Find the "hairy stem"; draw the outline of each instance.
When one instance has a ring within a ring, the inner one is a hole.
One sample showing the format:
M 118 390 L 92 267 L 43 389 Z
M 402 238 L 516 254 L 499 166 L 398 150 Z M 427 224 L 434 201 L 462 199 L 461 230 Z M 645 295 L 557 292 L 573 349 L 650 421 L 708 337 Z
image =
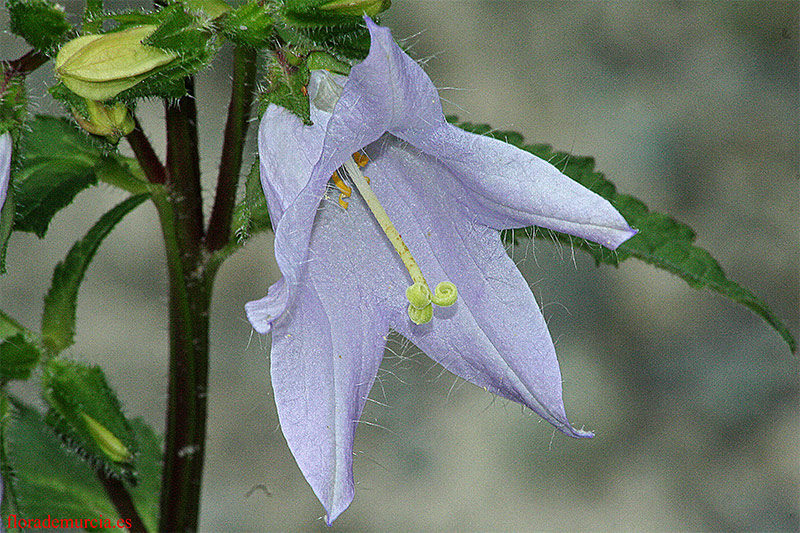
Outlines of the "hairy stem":
M 244 144 L 249 124 L 250 112 L 255 87 L 256 63 L 256 51 L 247 47 L 237 47 L 234 52 L 233 78 L 230 101 L 223 142 L 215 202 L 210 217 L 206 239 L 206 245 L 209 251 L 215 251 L 224 247 L 230 239 L 231 220 L 235 202 L 237 187 L 242 165 Z
M 169 276 L 169 335 L 170 355 L 164 462 L 160 500 L 160 531 L 197 531 L 205 446 L 209 341 L 208 337 L 209 311 L 212 281 L 204 268 L 202 248 L 203 226 L 196 111 L 194 100 L 192 78 L 186 80 L 188 94 L 175 104 L 165 103 L 167 136 L 166 192 L 153 194 L 164 234 Z

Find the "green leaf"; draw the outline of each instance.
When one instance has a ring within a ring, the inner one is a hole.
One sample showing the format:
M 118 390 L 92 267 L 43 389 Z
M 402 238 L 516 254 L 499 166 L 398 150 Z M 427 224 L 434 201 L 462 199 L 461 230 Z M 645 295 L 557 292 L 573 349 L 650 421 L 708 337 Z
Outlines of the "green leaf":
M 257 159 L 248 174 L 245 187 L 245 199 L 234 209 L 232 233 L 236 236 L 237 243 L 242 243 L 250 238 L 252 234 L 272 229 L 268 208 L 260 180 L 259 164 Z
M 43 0 L 9 0 L 5 3 L 9 10 L 10 22 L 10 28 L 12 32 L 22 37 L 33 47 L 49 55 L 53 54 L 61 43 L 65 41 L 68 33 L 73 28 L 66 19 L 63 7 Z
M 47 349 L 55 355 L 73 343 L 78 291 L 86 270 L 103 240 L 123 217 L 147 199 L 148 195 L 143 194 L 131 197 L 121 203 L 105 214 L 100 219 L 89 231 L 84 238 L 74 244 L 64 260 L 55 267 L 51 287 L 46 296 L 42 322 L 42 338 Z
M 88 463 L 67 451 L 58 438 L 44 423 L 41 416 L 34 410 L 13 399 L 0 395 L 0 467 L 5 484 L 2 511 L 5 526 L 9 526 L 8 518 L 15 514 L 17 519 L 46 520 L 49 515 L 52 520 L 70 520 L 110 518 L 115 521 L 117 514 Z M 70 525 L 78 530 L 82 526 L 74 524 Z M 63 528 L 70 527 L 64 521 Z M 9 531 L 19 528 L 9 527 Z
M 149 531 L 157 531 L 159 507 L 159 501 L 162 464 L 162 445 L 161 440 L 150 427 L 140 417 L 130 421 L 139 449 L 136 459 L 137 473 L 137 482 L 135 486 L 123 480 L 127 487 L 137 511 L 144 524 Z
M 17 208 L 13 230 L 34 232 L 40 237 L 44 236 L 50 221 L 57 211 L 71 203 L 77 193 L 97 182 L 95 167 L 102 161 L 103 155 L 99 141 L 94 141 L 74 128 L 67 120 L 38 115 L 30 124 L 22 143 L 24 151 L 20 167 L 12 175 L 15 184 Z
M 10 380 L 24 380 L 29 378 L 32 371 L 36 366 L 41 358 L 41 352 L 38 346 L 38 341 L 34 335 L 6 314 L 0 311 L 0 384 Z
M 301 46 L 311 50 L 320 50 L 328 52 L 343 60 L 363 60 L 369 51 L 370 37 L 360 13 L 356 15 L 325 9 L 321 4 L 332 3 L 318 0 L 299 0 L 297 1 L 283 1 L 278 4 L 279 10 L 275 13 L 276 21 L 276 31 L 281 40 L 291 45 Z M 374 5 L 388 7 L 389 2 L 373 2 Z M 341 12 L 342 3 L 338 4 Z
M 706 287 L 750 309 L 761 317 L 778 332 L 794 353 L 798 345 L 788 329 L 767 305 L 749 290 L 728 279 L 717 261 L 705 250 L 694 245 L 696 234 L 690 227 L 663 214 L 650 212 L 644 203 L 633 197 L 617 193 L 615 186 L 594 168 L 594 160 L 589 157 L 577 157 L 567 153 L 553 151 L 550 146 L 542 144 L 526 145 L 521 135 L 515 132 L 493 131 L 489 126 L 458 122 L 454 116 L 447 119 L 466 131 L 492 137 L 516 146 L 548 161 L 557 161 L 560 171 L 609 201 L 639 233 L 612 251 L 586 240 L 557 232 L 535 228 L 526 228 L 504 232 L 505 239 L 513 241 L 531 236 L 549 238 L 554 237 L 560 241 L 591 254 L 598 265 L 602 263 L 616 266 L 622 261 L 633 257 L 679 276 L 694 288 Z
M 0 343 L 0 382 L 4 382 L 10 380 L 24 380 L 29 378 L 32 370 L 36 367 L 41 357 L 41 353 L 38 348 L 27 339 L 24 334 L 19 334 L 3 339 Z
M 43 397 L 50 408 L 45 420 L 76 452 L 90 461 L 94 466 L 123 479 L 135 479 L 134 460 L 138 447 L 133 430 L 122 412 L 120 404 L 115 393 L 109 386 L 101 369 L 96 366 L 88 366 L 72 361 L 55 358 L 48 361 L 45 367 L 42 384 Z

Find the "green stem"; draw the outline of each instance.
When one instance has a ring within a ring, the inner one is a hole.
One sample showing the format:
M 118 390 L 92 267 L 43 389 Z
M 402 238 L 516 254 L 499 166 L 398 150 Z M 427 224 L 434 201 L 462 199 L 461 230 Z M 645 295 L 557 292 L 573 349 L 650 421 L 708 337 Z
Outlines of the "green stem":
M 248 127 L 255 86 L 256 67 L 256 50 L 246 47 L 237 47 L 234 51 L 234 63 L 231 95 L 223 142 L 215 202 L 210 217 L 206 239 L 206 245 L 209 251 L 215 251 L 224 247 L 230 239 L 232 214 L 234 209 L 238 182 L 241 171 L 244 145 Z

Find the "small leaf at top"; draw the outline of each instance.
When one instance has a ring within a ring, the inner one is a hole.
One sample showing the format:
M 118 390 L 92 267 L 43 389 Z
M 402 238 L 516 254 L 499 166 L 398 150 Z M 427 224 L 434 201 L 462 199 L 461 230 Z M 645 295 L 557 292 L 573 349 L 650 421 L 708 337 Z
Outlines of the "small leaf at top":
M 10 28 L 12 32 L 22 37 L 34 48 L 51 56 L 66 38 L 72 27 L 66 19 L 64 8 L 57 4 L 41 0 L 9 0 L 6 4 L 9 10 Z

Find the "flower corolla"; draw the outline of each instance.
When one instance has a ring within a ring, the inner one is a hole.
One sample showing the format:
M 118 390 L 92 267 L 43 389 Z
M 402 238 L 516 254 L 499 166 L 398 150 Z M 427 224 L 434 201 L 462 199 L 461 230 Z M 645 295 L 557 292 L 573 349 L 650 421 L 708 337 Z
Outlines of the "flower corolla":
M 450 372 L 493 393 L 525 405 L 570 437 L 589 437 L 592 433 L 572 427 L 564 411 L 560 371 L 551 337 L 530 288 L 501 243 L 500 230 L 536 225 L 585 238 L 613 249 L 636 233 L 607 201 L 564 175 L 548 162 L 501 141 L 463 131 L 445 121 L 437 91 L 421 67 L 397 46 L 389 31 L 366 19 L 371 36 L 370 54 L 346 78 L 315 70 L 308 87 L 313 125 L 308 126 L 288 110 L 272 104 L 263 114 L 258 135 L 261 178 L 275 232 L 275 256 L 283 277 L 270 287 L 267 297 L 246 304 L 247 316 L 256 331 L 272 334 L 271 375 L 281 428 L 299 467 L 326 510 L 329 524 L 353 501 L 353 442 L 356 426 L 379 368 L 390 330 L 402 335 Z

